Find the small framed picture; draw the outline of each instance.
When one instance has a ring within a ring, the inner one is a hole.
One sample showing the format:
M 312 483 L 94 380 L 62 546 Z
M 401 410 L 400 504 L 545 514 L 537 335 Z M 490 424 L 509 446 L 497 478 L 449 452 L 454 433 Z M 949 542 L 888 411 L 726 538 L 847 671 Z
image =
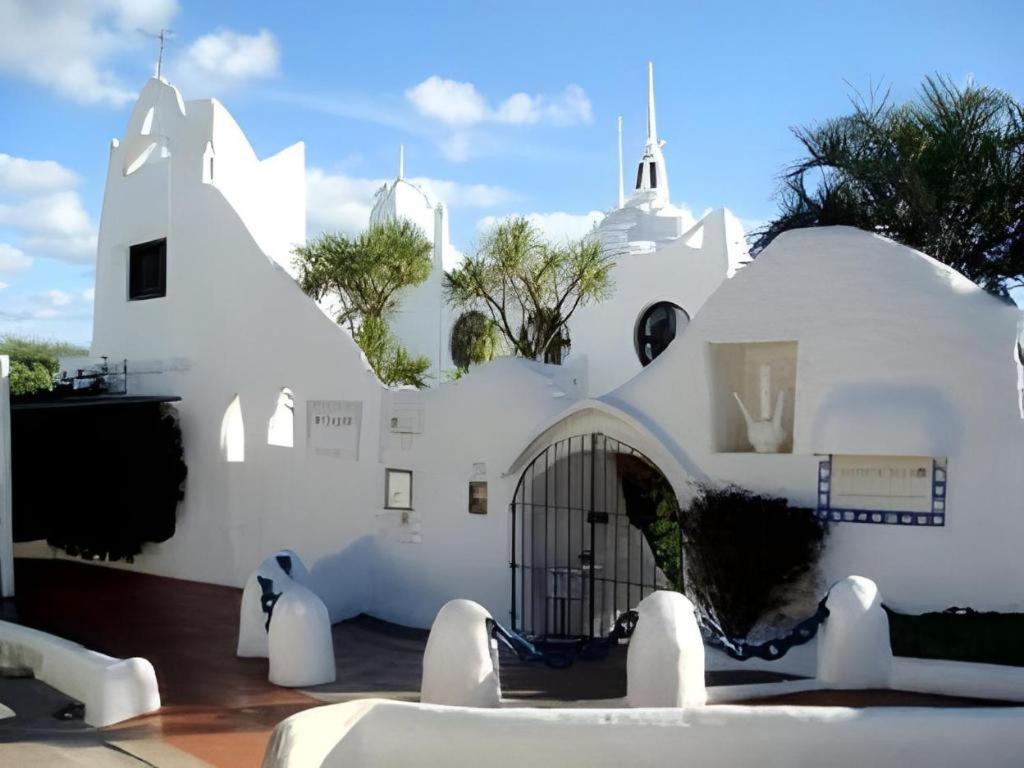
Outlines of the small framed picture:
M 385 508 L 389 509 L 406 510 L 412 510 L 412 480 L 413 474 L 411 470 L 407 470 L 387 468 L 385 484 Z
M 469 481 L 469 503 L 468 510 L 470 514 L 478 514 L 483 515 L 487 514 L 487 494 L 488 490 L 486 481 Z

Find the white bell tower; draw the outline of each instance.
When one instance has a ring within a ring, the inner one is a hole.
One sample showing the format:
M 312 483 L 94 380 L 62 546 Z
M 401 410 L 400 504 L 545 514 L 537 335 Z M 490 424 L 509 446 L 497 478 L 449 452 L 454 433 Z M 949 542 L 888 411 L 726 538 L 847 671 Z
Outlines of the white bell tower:
M 648 62 L 647 136 L 644 151 L 638 166 L 635 187 L 636 197 L 644 202 L 648 202 L 653 209 L 661 208 L 669 204 L 669 188 L 666 165 L 662 151 L 665 141 L 659 139 L 657 135 L 654 88 L 653 62 Z

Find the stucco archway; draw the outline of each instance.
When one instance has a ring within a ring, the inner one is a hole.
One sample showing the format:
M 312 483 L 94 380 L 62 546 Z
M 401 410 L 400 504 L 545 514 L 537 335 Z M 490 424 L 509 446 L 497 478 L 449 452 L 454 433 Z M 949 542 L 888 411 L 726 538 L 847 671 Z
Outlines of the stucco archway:
M 626 439 L 632 440 L 664 456 L 665 452 L 651 434 L 602 403 L 574 410 L 538 433 L 506 474 L 518 476 L 510 509 L 511 615 L 515 629 L 535 638 L 587 638 L 607 635 L 618 618 L 651 592 L 681 586 L 681 541 L 677 519 L 678 503 L 674 484 L 655 460 Z

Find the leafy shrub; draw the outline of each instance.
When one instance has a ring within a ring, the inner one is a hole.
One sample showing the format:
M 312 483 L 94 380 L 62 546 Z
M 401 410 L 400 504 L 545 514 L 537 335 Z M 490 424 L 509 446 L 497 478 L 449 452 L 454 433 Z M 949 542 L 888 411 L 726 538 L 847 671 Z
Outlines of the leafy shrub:
M 686 592 L 701 610 L 714 618 L 728 635 L 734 638 L 744 638 L 760 618 L 787 603 L 789 592 L 815 569 L 824 547 L 826 530 L 809 509 L 790 507 L 786 499 L 759 495 L 731 485 L 723 487 L 702 486 L 689 508 L 679 513 L 684 536 Z
M 90 559 L 131 561 L 148 542 L 163 542 L 175 533 L 177 505 L 183 497 L 186 469 L 176 409 L 163 404 L 114 404 L 12 409 L 13 536 L 15 541 L 44 540 L 72 555 Z
M 89 354 L 87 349 L 69 343 L 48 341 L 11 335 L 0 338 L 0 355 L 9 355 L 11 359 L 10 384 L 12 395 L 23 395 L 52 389 L 54 380 L 58 373 L 59 357 Z

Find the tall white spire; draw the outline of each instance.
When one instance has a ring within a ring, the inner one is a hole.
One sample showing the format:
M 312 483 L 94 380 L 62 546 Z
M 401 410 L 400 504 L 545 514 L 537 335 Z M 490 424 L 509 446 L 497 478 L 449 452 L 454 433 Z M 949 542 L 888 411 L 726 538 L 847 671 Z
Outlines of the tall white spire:
M 617 120 L 618 124 L 618 208 L 623 208 L 625 203 L 624 184 L 623 157 L 622 132 L 622 116 L 620 115 Z
M 399 155 L 398 175 L 398 179 L 400 180 L 404 179 L 404 144 L 400 144 Z
M 669 204 L 668 178 L 662 148 L 666 142 L 658 138 L 656 122 L 653 63 L 648 61 L 647 118 L 647 137 L 642 157 L 638 166 L 635 190 L 636 194 L 631 199 L 649 206 L 653 209 L 659 209 Z
M 647 140 L 649 145 L 656 145 L 658 141 L 657 136 L 655 106 L 654 83 L 653 62 L 648 61 L 648 89 L 647 112 Z

